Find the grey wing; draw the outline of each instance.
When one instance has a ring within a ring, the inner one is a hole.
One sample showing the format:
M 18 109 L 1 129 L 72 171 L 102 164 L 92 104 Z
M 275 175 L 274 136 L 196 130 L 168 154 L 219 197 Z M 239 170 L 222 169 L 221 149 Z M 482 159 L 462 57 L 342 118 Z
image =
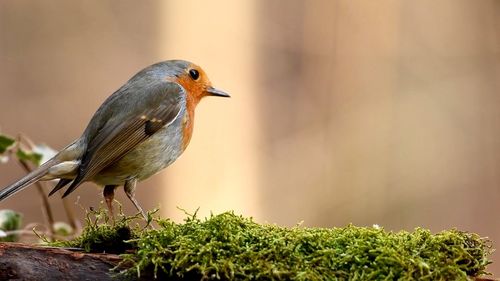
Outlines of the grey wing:
M 173 121 L 181 111 L 182 101 L 185 96 L 185 91 L 179 84 L 171 82 L 164 82 L 153 89 L 142 94 L 138 100 L 136 97 L 136 106 L 134 106 L 130 113 L 122 114 L 126 118 L 112 118 L 101 127 L 93 138 L 89 141 L 87 149 L 81 160 L 81 163 L 76 177 L 64 194 L 63 197 L 67 196 L 85 181 L 92 178 L 102 170 L 108 166 L 121 158 L 134 148 L 159 130 Z

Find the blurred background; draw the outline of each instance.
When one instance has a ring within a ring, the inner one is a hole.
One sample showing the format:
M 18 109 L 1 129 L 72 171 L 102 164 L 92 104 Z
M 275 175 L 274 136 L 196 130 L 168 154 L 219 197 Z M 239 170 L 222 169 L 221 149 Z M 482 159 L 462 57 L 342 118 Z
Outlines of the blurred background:
M 298 1 L 234 1 L 228 0 L 206 1 L 42 1 L 4 0 L 0 2 L 0 130 L 15 137 L 19 132 L 59 150 L 80 136 L 92 115 L 105 98 L 143 67 L 162 60 L 178 58 L 193 61 L 205 69 L 214 85 L 231 93 L 232 99 L 207 98 L 198 105 L 194 133 L 190 146 L 181 158 L 161 173 L 139 184 L 136 196 L 146 210 L 161 206 L 161 214 L 180 222 L 185 215 L 177 206 L 192 212 L 199 207 L 202 216 L 228 210 L 266 222 L 289 226 L 304 220 L 305 226 L 338 227 L 351 223 L 363 226 L 378 224 L 390 230 L 411 230 L 418 226 L 437 231 L 457 227 L 500 242 L 500 1 Z M 1 208 L 11 208 L 23 213 L 25 222 L 43 222 L 40 199 L 35 189 L 31 187 L 1 203 Z M 88 182 L 72 194 L 70 200 L 86 208 L 99 206 L 102 189 Z M 23 171 L 14 161 L 0 166 L 0 186 L 5 186 L 23 175 Z M 59 195 L 49 198 L 59 220 L 65 220 Z M 129 215 L 136 211 L 120 190 L 116 196 Z M 500 276 L 499 252 L 489 270 Z M 85 211 L 75 205 L 78 216 L 82 217 Z

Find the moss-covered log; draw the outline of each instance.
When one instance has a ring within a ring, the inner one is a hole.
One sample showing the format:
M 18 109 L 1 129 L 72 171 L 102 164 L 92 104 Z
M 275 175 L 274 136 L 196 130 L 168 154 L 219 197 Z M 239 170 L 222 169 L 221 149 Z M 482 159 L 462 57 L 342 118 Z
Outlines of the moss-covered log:
M 125 272 L 130 277 L 153 275 L 161 279 L 176 280 L 469 280 L 484 274 L 489 263 L 490 243 L 475 234 L 454 230 L 444 231 L 436 234 L 424 229 L 416 229 L 412 232 L 390 232 L 378 227 L 308 228 L 299 226 L 290 228 L 255 223 L 252 219 L 235 215 L 229 212 L 203 219 L 190 216 L 181 225 L 165 219 L 157 219 L 159 228 L 155 230 L 130 227 L 130 220 L 124 219 L 113 226 L 97 222 L 104 217 L 102 213 L 95 214 L 96 220 L 89 219 L 82 236 L 62 245 L 83 248 L 88 251 L 127 252 L 119 256 L 130 266 Z
M 69 249 L 22 244 L 20 243 L 0 243 L 0 280 L 108 280 L 121 280 L 125 277 L 110 272 L 110 270 L 119 264 L 122 260 L 118 255 L 112 254 L 94 254 L 90 253 L 76 252 Z M 151 280 L 152 276 L 144 272 L 140 279 L 135 277 L 128 277 L 127 280 Z M 492 281 L 495 279 L 489 278 L 483 278 L 477 277 L 475 281 Z M 186 280 L 192 280 L 187 277 Z

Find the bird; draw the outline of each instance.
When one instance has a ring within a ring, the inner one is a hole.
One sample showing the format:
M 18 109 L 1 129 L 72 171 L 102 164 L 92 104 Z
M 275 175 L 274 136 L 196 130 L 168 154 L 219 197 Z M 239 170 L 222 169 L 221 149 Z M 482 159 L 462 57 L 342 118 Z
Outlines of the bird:
M 171 164 L 182 154 L 190 142 L 193 131 L 195 109 L 201 99 L 207 96 L 230 97 L 228 93 L 213 87 L 204 70 L 194 63 L 183 60 L 167 60 L 148 66 L 137 73 L 104 101 L 94 114 L 81 136 L 36 169 L 17 181 L 0 190 L 0 201 L 4 200 L 34 183 L 40 180 L 60 179 L 48 196 L 69 185 L 61 197 L 68 196 L 83 183 L 90 181 L 104 187 L 103 194 L 109 214 L 113 217 L 113 202 L 116 187 L 122 186 L 126 195 L 138 211 L 147 220 L 146 214 L 135 198 L 135 191 L 137 183 L 157 173 Z

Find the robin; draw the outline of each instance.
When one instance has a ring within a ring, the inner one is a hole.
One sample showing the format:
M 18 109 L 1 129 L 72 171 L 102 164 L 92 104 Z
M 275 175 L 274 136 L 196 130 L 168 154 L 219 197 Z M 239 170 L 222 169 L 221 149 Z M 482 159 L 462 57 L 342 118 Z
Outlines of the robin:
M 51 159 L 21 179 L 0 191 L 0 202 L 37 181 L 60 179 L 48 196 L 69 185 L 62 197 L 66 197 L 84 182 L 91 181 L 103 186 L 103 195 L 111 216 L 113 216 L 112 204 L 116 187 L 122 185 L 127 196 L 142 215 L 147 218 L 134 195 L 137 182 L 145 179 L 160 171 L 174 162 L 186 148 L 192 136 L 195 108 L 201 99 L 206 96 L 230 97 L 227 93 L 213 87 L 204 71 L 198 66 L 190 62 L 181 60 L 169 60 L 152 65 L 142 70 L 104 101 L 92 117 L 81 137 L 63 149 Z

